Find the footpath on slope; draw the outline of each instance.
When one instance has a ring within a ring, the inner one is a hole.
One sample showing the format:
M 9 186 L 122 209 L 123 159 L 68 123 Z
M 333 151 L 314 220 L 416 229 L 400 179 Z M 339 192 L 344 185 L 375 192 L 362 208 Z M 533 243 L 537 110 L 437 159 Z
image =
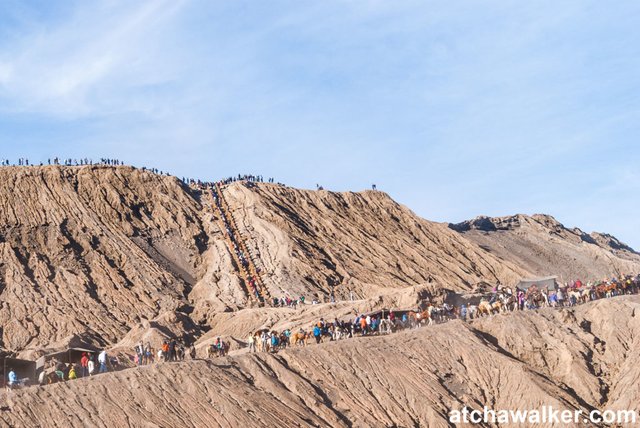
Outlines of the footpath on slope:
M 210 194 L 212 201 L 212 206 L 216 208 L 221 229 L 225 235 L 225 242 L 239 275 L 240 281 L 243 287 L 243 291 L 250 301 L 261 306 L 271 305 L 271 297 L 268 290 L 264 285 L 261 274 L 254 261 L 254 255 L 249 251 L 245 241 L 237 226 L 233 215 L 225 199 L 222 187 L 218 182 L 211 189 Z
M 163 363 L 40 388 L 32 388 L 0 394 L 5 409 L 0 413 L 0 421 L 9 426 L 52 426 L 52 420 L 60 426 L 226 426 L 448 426 L 448 412 L 466 405 L 479 409 L 484 404 L 500 409 L 536 409 L 543 405 L 552 405 L 560 409 L 578 409 L 587 412 L 600 406 L 567 383 L 560 373 L 544 371 L 508 348 L 505 339 L 517 340 L 517 330 L 530 324 L 547 325 L 555 322 L 559 313 L 575 313 L 561 328 L 545 332 L 533 330 L 527 339 L 538 346 L 549 341 L 549 335 L 558 342 L 570 341 L 586 320 L 597 330 L 596 319 L 614 311 L 618 321 L 631 318 L 640 305 L 637 297 L 618 297 L 561 311 L 543 310 L 486 318 L 481 321 L 505 332 L 507 336 L 495 344 L 485 325 L 477 326 L 459 321 L 372 338 L 359 338 L 302 348 L 293 348 L 277 354 L 262 353 L 177 363 Z M 638 388 L 627 388 L 626 392 L 633 408 L 638 408 Z M 614 332 L 601 336 L 614 347 Z M 611 361 L 625 359 L 622 353 L 608 356 Z M 513 320 L 515 330 L 506 329 L 505 320 Z M 619 346 L 634 346 L 632 341 L 624 341 Z M 586 359 L 588 355 L 577 353 L 572 357 Z

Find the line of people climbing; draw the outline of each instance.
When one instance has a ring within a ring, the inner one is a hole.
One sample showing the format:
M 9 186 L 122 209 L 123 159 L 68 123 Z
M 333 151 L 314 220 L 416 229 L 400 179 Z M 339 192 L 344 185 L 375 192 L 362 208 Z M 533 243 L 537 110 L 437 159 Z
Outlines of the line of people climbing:
M 140 366 L 163 362 L 175 362 L 184 361 L 188 357 L 192 360 L 196 359 L 196 349 L 193 343 L 187 347 L 184 343 L 175 339 L 163 340 L 161 345 L 156 351 L 148 341 L 146 344 L 141 341 L 133 347 L 133 354 L 124 353 L 130 364 L 122 364 L 117 357 L 109 357 L 105 349 L 99 353 L 83 352 L 79 361 L 72 363 L 66 363 L 55 360 L 50 361 L 47 368 L 40 373 L 38 383 L 43 385 L 79 379 L 126 368 L 132 363 L 136 366 Z M 229 343 L 222 340 L 219 336 L 207 349 L 207 357 L 225 356 L 229 350 Z M 7 388 L 12 389 L 24 386 L 12 367 L 8 367 Z
M 323 317 L 309 329 L 300 328 L 296 331 L 286 329 L 280 332 L 273 330 L 263 329 L 249 335 L 247 339 L 247 345 L 249 352 L 276 352 L 291 346 L 305 346 L 312 343 L 318 344 L 328 341 L 336 341 L 355 337 L 370 336 L 385 334 L 389 334 L 395 331 L 416 326 L 411 322 L 412 317 L 409 311 L 394 311 L 386 312 L 382 311 L 377 314 L 358 314 L 351 320 L 340 320 L 336 318 L 332 321 L 326 322 Z
M 256 300 L 262 304 L 269 304 L 269 293 L 260 281 L 260 269 L 256 267 L 236 226 L 234 220 L 222 193 L 220 185 L 210 188 L 214 204 L 217 209 L 228 239 L 229 250 L 236 259 L 239 264 L 238 269 L 243 277 L 242 279 L 246 286 L 247 292 L 254 296 Z
M 63 158 L 56 157 L 52 158 L 48 158 L 46 165 L 63 166 L 126 166 L 125 162 L 121 160 L 113 158 L 101 158 L 95 161 L 91 158 Z M 19 158 L 16 164 L 8 159 L 0 159 L 0 166 L 45 166 L 44 162 L 35 163 L 30 162 L 28 158 Z M 166 172 L 157 168 L 149 168 L 145 166 L 139 168 L 144 171 L 148 171 L 158 175 L 163 175 L 170 176 L 169 172 Z
M 195 358 L 195 347 L 192 343 L 188 348 L 185 344 L 174 339 L 170 340 L 165 340 L 157 350 L 157 352 L 148 341 L 145 345 L 142 341 L 134 347 L 134 353 L 132 357 L 132 362 L 138 366 L 150 364 L 157 362 L 168 362 L 183 361 L 188 354 L 192 360 Z
M 515 305 L 497 304 L 504 299 L 504 295 L 513 295 L 508 289 L 497 287 L 493 289 L 491 295 L 482 299 L 479 305 L 463 305 L 458 307 L 445 303 L 439 307 L 430 303 L 415 310 L 402 310 L 380 311 L 368 314 L 358 314 L 348 320 L 336 318 L 332 321 L 325 321 L 322 317 L 308 329 L 301 328 L 297 330 L 287 329 L 279 332 L 271 329 L 263 329 L 249 335 L 246 342 L 249 352 L 277 352 L 292 346 L 303 346 L 358 337 L 390 334 L 399 331 L 456 319 L 467 321 L 480 317 L 508 311 L 525 310 L 533 310 L 543 307 L 553 307 L 558 308 L 575 306 L 593 300 L 611 298 L 617 296 L 638 294 L 640 290 L 640 274 L 635 276 L 629 275 L 595 283 L 584 283 L 578 280 L 565 284 L 556 290 L 549 292 L 547 300 L 535 296 L 542 293 L 533 286 L 528 288 L 523 302 L 517 301 Z M 119 369 L 120 365 L 117 358 L 109 358 L 105 350 L 96 355 L 84 352 L 79 363 L 73 364 L 51 361 L 52 370 L 44 370 L 38 379 L 41 385 L 76 379 Z M 175 340 L 164 341 L 157 354 L 149 343 L 145 345 L 141 342 L 134 347 L 134 355 L 129 358 L 136 365 L 143 365 L 158 362 L 184 361 L 186 354 L 192 359 L 196 358 L 195 348 L 193 344 L 188 348 Z M 219 337 L 207 347 L 207 357 L 211 358 L 228 355 L 229 345 Z M 9 366 L 7 378 L 7 387 L 13 389 L 21 385 L 15 371 Z M 551 298 L 555 294 L 557 300 Z M 474 306 L 476 310 L 470 310 Z
M 213 188 L 216 184 L 227 185 L 237 182 L 243 182 L 250 186 L 254 183 L 267 183 L 276 184 L 283 187 L 287 187 L 284 183 L 276 182 L 274 177 L 270 177 L 265 180 L 264 176 L 251 174 L 237 174 L 239 175 L 229 177 L 213 182 L 200 180 L 200 179 L 182 177 L 181 181 L 186 185 L 202 189 Z M 93 158 L 63 158 L 55 157 L 47 159 L 47 165 L 74 166 L 102 165 L 107 166 L 122 166 L 126 165 L 122 160 L 111 158 L 101 158 L 94 162 Z M 10 159 L 0 159 L 0 166 L 45 166 L 44 162 L 35 163 L 30 162 L 28 158 L 19 158 L 15 164 Z M 157 168 L 149 168 L 144 166 L 139 168 L 144 171 L 149 171 L 156 174 L 170 176 L 169 172 L 161 170 Z M 324 190 L 323 186 L 316 184 L 316 190 Z M 377 186 L 374 184 L 371 185 L 372 190 L 377 190 Z

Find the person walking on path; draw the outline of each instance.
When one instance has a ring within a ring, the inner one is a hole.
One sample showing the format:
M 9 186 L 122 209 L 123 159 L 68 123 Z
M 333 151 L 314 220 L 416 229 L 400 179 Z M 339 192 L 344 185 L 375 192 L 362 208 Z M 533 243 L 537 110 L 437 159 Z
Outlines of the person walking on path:
M 106 350 L 102 350 L 99 355 L 98 358 L 98 362 L 100 366 L 99 371 L 99 373 L 106 373 L 107 371 L 107 355 Z
M 18 385 L 18 381 L 17 376 L 13 368 L 9 368 L 8 378 L 8 382 L 7 385 L 8 389 L 13 389 Z
M 95 375 L 95 364 L 93 360 L 93 356 L 91 356 L 88 361 L 87 363 L 87 367 L 89 376 L 92 376 L 94 373 Z

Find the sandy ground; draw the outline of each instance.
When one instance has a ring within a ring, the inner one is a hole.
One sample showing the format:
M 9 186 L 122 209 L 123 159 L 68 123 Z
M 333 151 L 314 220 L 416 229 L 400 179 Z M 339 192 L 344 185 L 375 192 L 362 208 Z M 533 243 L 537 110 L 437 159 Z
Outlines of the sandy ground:
M 163 363 L 45 387 L 34 387 L 2 394 L 0 399 L 4 404 L 0 419 L 10 426 L 77 426 L 120 427 L 159 426 L 192 427 L 215 426 L 231 427 L 244 426 L 447 426 L 448 411 L 467 405 L 476 409 L 486 404 L 495 409 L 534 408 L 549 404 L 562 409 L 640 409 L 639 369 L 636 363 L 640 347 L 638 341 L 640 297 L 620 297 L 562 310 L 552 309 L 494 316 L 467 324 L 459 321 L 378 337 L 353 339 L 283 351 L 277 354 L 251 354 L 179 363 Z

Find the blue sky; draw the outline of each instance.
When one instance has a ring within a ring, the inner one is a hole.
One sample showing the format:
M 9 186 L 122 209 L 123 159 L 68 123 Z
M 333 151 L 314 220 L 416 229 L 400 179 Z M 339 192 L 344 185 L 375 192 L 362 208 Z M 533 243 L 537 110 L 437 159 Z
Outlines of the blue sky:
M 0 158 L 27 156 L 32 162 L 54 157 L 117 157 L 135 165 L 155 166 L 179 176 L 215 179 L 240 172 L 259 173 L 301 188 L 315 188 L 316 182 L 332 190 L 362 190 L 374 184 L 427 219 L 456 222 L 479 215 L 550 213 L 568 226 L 611 233 L 640 249 L 639 208 L 640 110 L 640 3 L 583 1 L 546 2 L 498 1 L 477 2 L 377 1 L 248 1 L 54 2 L 0 1 Z

